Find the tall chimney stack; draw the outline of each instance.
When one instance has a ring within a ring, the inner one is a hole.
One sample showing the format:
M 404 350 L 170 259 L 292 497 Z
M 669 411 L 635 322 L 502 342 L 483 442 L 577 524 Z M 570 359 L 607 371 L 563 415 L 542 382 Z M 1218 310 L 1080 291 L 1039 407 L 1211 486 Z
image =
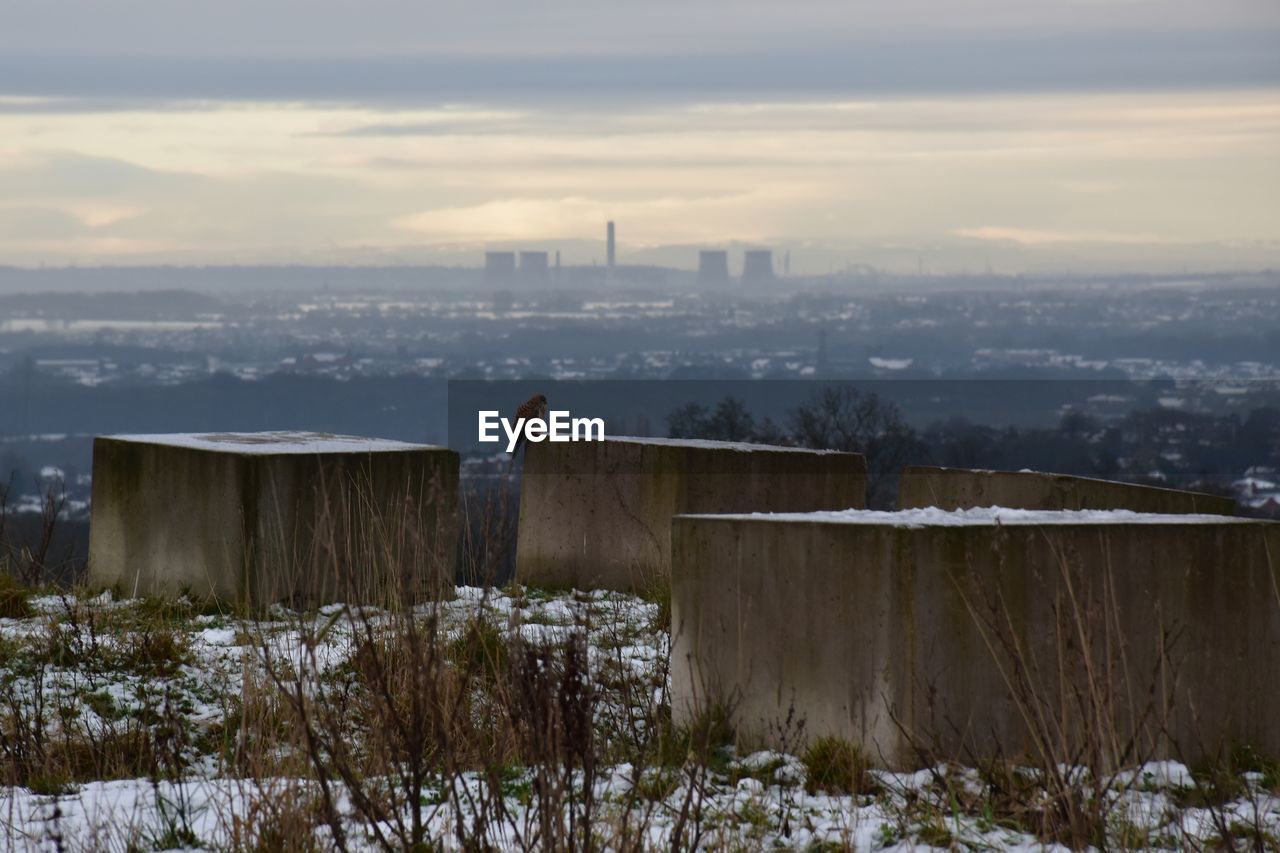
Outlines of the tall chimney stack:
M 607 223 L 607 267 L 610 274 L 614 272 L 616 261 L 616 247 L 615 224 L 612 220 Z

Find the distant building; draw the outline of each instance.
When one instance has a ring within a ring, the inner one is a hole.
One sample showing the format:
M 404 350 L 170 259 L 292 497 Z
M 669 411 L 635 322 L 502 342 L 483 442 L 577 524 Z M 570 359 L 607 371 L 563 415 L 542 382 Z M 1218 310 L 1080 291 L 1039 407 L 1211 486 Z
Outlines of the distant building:
M 615 224 L 612 220 L 607 223 L 607 265 L 609 273 L 613 274 L 616 264 L 616 239 Z
M 484 282 L 489 285 L 503 285 L 511 283 L 515 276 L 516 264 L 516 256 L 514 252 L 506 251 L 491 251 L 485 253 Z
M 519 255 L 519 273 L 522 281 L 530 283 L 538 283 L 547 282 L 549 275 L 549 256 L 547 251 L 522 251 Z
M 724 250 L 700 250 L 699 255 L 698 281 L 699 285 L 723 285 L 728 284 L 730 280 L 728 268 L 728 253 Z
M 774 281 L 773 255 L 772 250 L 747 250 L 744 255 L 744 263 L 742 279 L 744 285 L 767 285 Z

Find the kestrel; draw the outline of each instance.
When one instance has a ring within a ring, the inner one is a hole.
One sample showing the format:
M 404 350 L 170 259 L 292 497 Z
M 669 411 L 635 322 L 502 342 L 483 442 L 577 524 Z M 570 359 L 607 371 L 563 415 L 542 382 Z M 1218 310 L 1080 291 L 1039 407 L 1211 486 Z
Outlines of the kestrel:
M 520 405 L 516 412 L 516 416 L 517 420 L 522 418 L 526 420 L 536 418 L 545 419 L 548 411 L 548 405 L 547 398 L 541 394 L 536 394 L 524 403 Z
M 530 420 L 535 418 L 545 420 L 548 413 L 548 405 L 547 398 L 542 394 L 536 394 L 517 408 L 515 422 L 519 423 L 522 418 L 526 424 Z M 512 461 L 514 459 L 527 439 L 523 427 L 512 452 Z

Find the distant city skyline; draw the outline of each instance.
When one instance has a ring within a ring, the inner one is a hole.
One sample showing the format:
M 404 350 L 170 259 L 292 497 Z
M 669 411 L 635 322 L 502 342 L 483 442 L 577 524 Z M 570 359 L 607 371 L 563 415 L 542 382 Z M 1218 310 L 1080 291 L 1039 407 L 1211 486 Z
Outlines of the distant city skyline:
M 565 264 L 607 263 L 603 223 L 618 222 L 618 263 L 656 257 L 694 269 L 697 246 L 756 245 L 794 251 L 793 272 L 805 275 L 855 263 L 950 272 L 992 264 L 997 270 L 1253 268 L 1280 265 L 1280 5 L 1262 0 L 1069 0 L 1049 6 L 1004 0 L 851 4 L 811 0 L 793 4 L 659 1 L 659 12 L 562 0 L 534 7 L 496 0 L 482 10 L 413 8 L 387 0 L 354 6 L 331 0 L 175 7 L 155 0 L 111 4 L 14 1 L 0 36 L 0 264 L 479 263 L 486 248 L 563 250 Z

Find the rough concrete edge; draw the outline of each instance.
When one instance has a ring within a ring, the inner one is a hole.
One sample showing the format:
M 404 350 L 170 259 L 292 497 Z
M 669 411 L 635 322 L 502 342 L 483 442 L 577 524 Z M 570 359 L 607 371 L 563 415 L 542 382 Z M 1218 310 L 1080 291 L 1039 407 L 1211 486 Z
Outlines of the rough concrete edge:
M 904 467 L 899 476 L 901 481 L 909 476 L 924 477 L 932 476 L 936 477 L 974 475 L 989 475 L 1016 476 L 1026 478 L 1045 478 L 1058 482 L 1069 481 L 1122 487 L 1157 494 L 1190 496 L 1193 500 L 1203 499 L 1215 504 L 1219 503 L 1230 504 L 1234 515 L 1235 500 L 1231 497 L 1184 489 L 1180 489 L 1070 474 L 1030 470 L 1014 470 L 961 468 L 942 466 L 910 465 Z

